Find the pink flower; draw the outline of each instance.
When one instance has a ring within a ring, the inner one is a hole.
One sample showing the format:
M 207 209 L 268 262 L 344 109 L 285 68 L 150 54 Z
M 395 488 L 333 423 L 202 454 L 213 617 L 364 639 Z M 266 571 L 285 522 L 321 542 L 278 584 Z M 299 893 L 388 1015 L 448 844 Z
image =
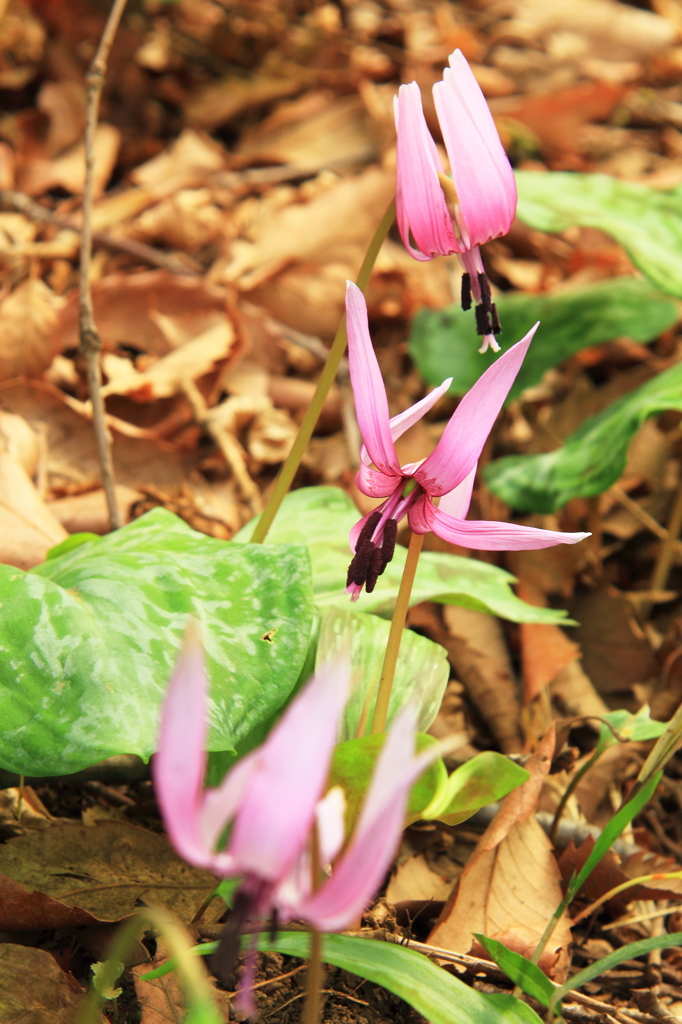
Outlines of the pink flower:
M 425 414 L 450 387 L 451 378 L 406 411 L 389 420 L 387 397 L 369 333 L 366 304 L 362 293 L 354 284 L 348 281 L 346 299 L 349 365 L 359 428 L 364 442 L 361 452 L 361 466 L 355 482 L 365 495 L 387 499 L 375 510 L 359 521 L 351 532 L 350 541 L 354 556 L 348 571 L 346 592 L 356 601 L 364 585 L 370 593 L 394 553 L 398 524 L 405 515 L 414 533 L 433 532 L 444 540 L 468 548 L 490 550 L 538 549 L 561 543 L 576 543 L 590 535 L 585 533 L 564 533 L 499 522 L 466 520 L 479 457 L 485 442 L 522 363 L 537 326 L 489 367 L 458 405 L 433 452 L 425 460 L 400 467 L 393 442 Z
M 470 309 L 472 292 L 476 305 L 477 332 L 483 336 L 482 353 L 489 347 L 499 351 L 494 335 L 500 332 L 499 320 L 481 258 L 479 245 L 508 232 L 515 215 L 517 196 L 514 175 L 501 143 L 487 103 L 464 56 L 457 49 L 449 58 L 450 67 L 444 69 L 443 80 L 433 87 L 434 100 L 452 174 L 452 180 L 445 175 L 443 165 L 424 118 L 419 87 L 416 82 L 401 86 L 395 102 L 395 116 L 397 132 L 397 174 L 396 197 L 398 226 L 405 246 L 414 258 L 427 261 L 435 256 L 457 253 L 464 270 L 462 282 L 462 307 Z
M 233 911 L 239 927 L 248 918 L 273 916 L 274 920 L 301 919 L 321 930 L 339 930 L 354 921 L 373 896 L 386 873 L 402 831 L 410 787 L 441 750 L 436 746 L 418 757 L 414 755 L 415 710 L 408 705 L 396 719 L 383 745 L 356 829 L 343 854 L 345 798 L 339 786 L 324 794 L 343 707 L 349 694 L 350 666 L 344 661 L 332 663 L 317 673 L 293 700 L 262 746 L 240 759 L 217 789 L 203 789 L 208 706 L 208 682 L 196 627 L 191 627 L 170 683 L 163 708 L 159 747 L 153 763 L 153 778 L 166 829 L 177 851 L 189 862 L 224 877 L 242 876 Z M 330 878 L 313 892 L 310 847 L 312 824 L 316 824 L 322 866 L 333 865 Z M 229 825 L 229 838 L 224 848 L 220 843 Z

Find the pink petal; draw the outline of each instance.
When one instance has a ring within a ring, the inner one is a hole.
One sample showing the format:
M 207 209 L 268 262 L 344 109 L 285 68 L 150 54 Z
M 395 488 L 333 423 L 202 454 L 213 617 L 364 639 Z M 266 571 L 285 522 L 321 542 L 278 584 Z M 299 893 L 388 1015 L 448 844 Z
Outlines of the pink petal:
M 445 81 L 434 84 L 433 93 L 438 117 L 451 166 L 454 183 L 459 197 L 461 212 L 468 234 L 468 248 L 480 244 L 506 233 L 511 225 L 515 208 L 516 194 L 510 167 L 511 187 L 507 175 L 503 175 L 486 142 L 454 90 Z
M 400 87 L 399 94 L 394 106 L 397 134 L 397 172 L 396 201 L 398 225 L 405 247 L 417 259 L 431 258 L 436 255 L 447 255 L 460 250 L 452 225 L 452 217 L 437 175 L 444 169 L 424 118 L 419 87 L 415 82 Z M 410 234 L 418 247 L 418 251 L 411 245 Z
M 439 506 L 440 511 L 448 515 L 457 519 L 464 519 L 469 509 L 478 464 L 476 463 L 468 475 L 451 491 L 442 496 L 440 500 Z
M 190 620 L 176 667 L 171 677 L 163 706 L 158 750 L 152 762 L 152 775 L 156 794 L 168 834 L 177 851 L 190 862 L 198 866 L 210 866 L 210 850 L 203 840 L 198 825 L 198 815 L 201 804 L 203 779 L 205 772 L 205 751 L 207 730 L 208 684 L 197 624 Z
M 487 145 L 489 152 L 506 184 L 506 190 L 510 205 L 511 220 L 515 213 L 517 197 L 515 180 L 512 169 L 501 141 L 490 109 L 472 71 L 460 50 L 456 50 L 449 58 L 450 68 L 444 70 L 443 79 L 454 92 L 466 110 Z
M 373 462 L 382 473 L 400 475 L 400 468 L 393 443 L 389 423 L 388 403 L 382 377 L 370 338 L 365 299 L 359 288 L 351 282 L 347 282 L 346 303 L 349 366 L 359 428 L 365 445 Z
M 588 537 L 589 533 L 564 533 L 556 531 L 544 530 L 507 523 L 490 521 L 470 521 L 453 518 L 434 506 L 424 495 L 411 509 L 409 515 L 410 526 L 417 533 L 433 532 L 442 539 L 466 548 L 481 550 L 534 550 L 562 544 L 575 544 Z
M 230 837 L 229 852 L 244 871 L 276 884 L 287 874 L 306 843 L 313 823 L 316 805 L 324 788 L 337 735 L 339 722 L 348 694 L 350 670 L 347 660 L 338 660 L 322 668 L 296 697 L 257 753 L 257 766 L 249 782 Z
M 519 370 L 538 325 L 537 323 L 523 339 L 507 351 L 491 365 L 462 399 L 450 420 L 436 448 L 416 471 L 413 475 L 431 496 L 441 496 L 457 487 L 471 471 L 478 461 L 484 444 Z
M 213 850 L 226 827 L 235 816 L 245 796 L 251 779 L 258 768 L 258 749 L 244 756 L 230 769 L 218 788 L 204 790 L 203 803 L 199 816 L 199 826 L 203 837 L 208 847 Z M 224 855 L 220 853 L 219 858 L 224 859 Z M 229 862 L 234 859 L 230 855 Z
M 370 497 L 382 498 L 387 497 L 395 490 L 398 477 L 394 475 L 388 475 L 381 473 L 377 470 L 361 462 L 360 468 L 356 476 L 356 482 L 358 487 L 361 492 Z
M 349 545 L 353 553 L 355 553 L 358 539 L 367 521 L 375 511 L 382 511 L 386 503 L 384 502 L 369 513 L 362 517 L 352 528 L 349 535 Z
M 429 411 L 449 388 L 452 382 L 452 378 L 448 378 L 443 383 L 405 411 L 391 418 L 389 422 L 392 438 L 394 442 Z M 365 446 L 363 444 L 360 454 L 362 466 L 370 466 L 371 461 Z M 364 488 L 358 483 L 362 491 Z M 371 493 L 366 491 L 362 492 Z
M 337 931 L 349 925 L 364 909 L 380 885 L 390 864 L 403 829 L 409 791 L 415 777 L 416 761 L 413 757 L 416 717 L 415 708 L 408 704 L 397 716 L 383 746 L 359 820 L 348 850 L 334 867 L 332 877 L 319 891 L 299 908 L 300 915 L 321 930 Z M 420 761 L 419 772 L 424 771 Z

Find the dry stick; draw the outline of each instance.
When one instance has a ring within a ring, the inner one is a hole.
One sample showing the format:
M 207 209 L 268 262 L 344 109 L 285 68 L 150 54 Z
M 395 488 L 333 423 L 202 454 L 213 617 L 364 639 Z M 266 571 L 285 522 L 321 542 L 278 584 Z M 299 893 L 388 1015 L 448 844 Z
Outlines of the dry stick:
M 661 545 L 652 575 L 650 586 L 650 591 L 661 591 L 665 590 L 675 554 L 675 547 L 682 529 L 682 480 L 676 492 L 667 526 L 668 535 Z M 650 613 L 653 603 L 642 604 L 641 612 L 642 618 L 646 619 Z
M 102 343 L 94 321 L 94 311 L 89 277 L 92 249 L 92 216 L 94 173 L 94 146 L 100 100 L 105 77 L 109 52 L 127 0 L 114 0 L 111 10 L 96 52 L 86 76 L 87 93 L 85 139 L 85 177 L 82 206 L 82 227 L 80 256 L 79 309 L 80 346 L 85 361 L 88 387 L 93 413 L 93 422 L 107 503 L 111 529 L 118 529 L 122 524 L 116 500 L 111 442 L 111 437 L 106 426 L 104 404 L 101 395 L 101 372 L 100 355 Z
M 311 437 L 328 393 L 346 349 L 347 342 L 346 319 L 344 313 L 313 397 L 301 423 L 295 442 L 278 476 L 266 506 L 251 536 L 251 543 L 263 543 L 282 502 L 288 492 Z M 371 241 L 356 281 L 359 288 L 364 292 L 381 247 L 395 219 L 395 201 L 392 199 Z
M 405 623 L 419 558 L 424 538 L 423 534 L 412 533 L 409 545 L 404 569 L 391 623 L 389 637 L 385 654 L 371 729 L 371 734 L 384 732 L 386 726 L 391 692 Z
M 238 441 L 230 432 L 220 426 L 212 419 L 210 410 L 194 381 L 187 380 L 182 383 L 182 389 L 192 408 L 196 423 L 208 431 L 220 449 L 253 515 L 258 514 L 262 508 L 260 491 L 248 472 L 245 461 L 245 453 Z

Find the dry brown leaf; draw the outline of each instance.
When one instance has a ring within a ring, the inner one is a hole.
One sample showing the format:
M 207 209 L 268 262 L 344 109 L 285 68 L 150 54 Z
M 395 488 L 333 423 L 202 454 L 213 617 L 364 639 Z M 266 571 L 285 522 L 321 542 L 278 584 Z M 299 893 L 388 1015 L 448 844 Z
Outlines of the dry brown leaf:
M 224 290 L 219 285 L 209 283 L 202 279 L 184 278 L 160 270 L 129 274 L 111 274 L 103 278 L 93 286 L 94 315 L 105 346 L 114 351 L 119 344 L 126 344 L 152 355 L 163 356 L 179 345 L 196 337 L 226 318 Z M 61 312 L 55 330 L 61 349 L 78 347 L 78 295 L 74 292 Z M 159 315 L 168 319 L 160 320 Z
M 188 252 L 195 252 L 225 232 L 225 218 L 220 209 L 213 203 L 210 188 L 198 188 L 196 189 L 183 189 L 144 212 L 137 218 L 129 233 L 134 237 L 139 237 L 151 242 L 160 242 L 168 246 Z
M 45 504 L 23 466 L 6 451 L 0 449 L 0 562 L 27 569 L 43 561 L 48 550 L 62 541 L 69 535 Z
M 614 888 L 628 881 L 648 874 L 678 871 L 679 866 L 674 859 L 643 850 L 630 855 L 624 860 L 611 848 L 599 862 L 587 879 L 578 895 L 590 903 L 601 897 Z M 615 916 L 623 913 L 627 905 L 636 900 L 673 899 L 678 900 L 682 894 L 682 879 L 661 879 L 634 886 L 625 890 L 607 902 L 606 907 Z M 596 840 L 589 835 L 576 850 L 573 839 L 559 859 L 559 867 L 565 882 L 569 881 L 573 874 L 579 872 L 592 852 Z
M 292 95 L 301 90 L 301 81 L 293 77 L 274 77 L 260 72 L 249 78 L 231 75 L 196 91 L 189 99 L 185 106 L 184 114 L 188 123 L 196 127 L 211 130 L 231 120 L 235 115 L 251 108 L 271 102 L 276 99 Z
M 0 381 L 19 376 L 39 376 L 51 363 L 54 356 L 60 349 L 61 343 L 57 333 L 58 313 L 64 305 L 64 300 L 58 296 L 39 278 L 29 278 L 20 284 L 0 301 Z
M 585 716 L 603 717 L 610 710 L 597 692 L 591 681 L 584 671 L 579 661 L 572 661 L 563 668 L 551 682 L 550 689 L 552 699 L 558 706 L 562 715 L 572 717 Z
M 41 445 L 39 437 L 23 417 L 4 411 L 0 409 L 0 449 L 5 449 L 23 468 L 25 472 L 32 480 L 35 476 L 41 452 Z
M 473 610 L 447 605 L 442 613 L 450 634 L 446 642 L 449 659 L 459 680 L 464 684 L 467 694 L 477 708 L 505 753 L 519 752 L 523 746 L 519 724 L 520 710 L 513 673 L 500 623 L 496 618 Z
M 439 875 L 430 868 L 423 854 L 419 854 L 411 857 L 406 861 L 398 866 L 389 882 L 386 893 L 386 899 L 393 904 L 416 900 L 426 900 L 443 901 L 447 899 L 451 891 L 451 883 Z
M 498 813 L 480 840 L 464 870 L 429 939 L 430 943 L 456 952 L 467 953 L 475 946 L 474 931 L 495 938 L 522 955 L 530 956 L 562 898 L 559 870 L 553 855 L 551 843 L 536 820 L 534 813 L 540 791 L 553 757 L 555 740 L 552 728 L 526 765 L 532 776 L 524 784 L 505 798 Z M 570 922 L 565 914 L 559 922 L 540 962 L 541 968 L 558 982 L 565 980 L 569 962 Z
M 131 175 L 131 180 L 136 184 L 148 189 L 159 198 L 172 195 L 181 189 L 203 186 L 208 176 L 224 169 L 226 162 L 226 154 L 220 145 L 209 136 L 191 129 L 185 129 L 169 147 L 157 156 L 135 168 Z
M 311 91 L 295 101 L 282 104 L 273 115 L 243 133 L 236 151 L 240 156 L 281 163 L 320 166 L 342 163 L 351 159 L 366 160 L 375 155 L 376 135 L 372 132 L 363 103 L 357 96 L 335 97 L 332 93 Z
M 73 194 L 81 194 L 84 186 L 85 170 L 85 153 L 84 146 L 81 142 L 57 159 L 35 159 L 27 164 L 19 176 L 19 184 L 22 191 L 31 196 L 39 195 L 52 188 L 59 186 Z M 97 129 L 94 148 L 95 159 L 93 177 L 93 192 L 96 197 L 103 192 L 111 176 L 116 162 L 121 141 L 121 133 L 112 125 L 100 123 Z
M 590 39 L 593 53 L 610 61 L 629 59 L 635 56 L 653 55 L 673 42 L 676 34 L 673 25 L 663 17 L 649 11 L 639 10 L 613 0 L 554 0 L 550 5 L 541 0 L 516 0 L 513 6 L 516 18 L 533 26 L 538 33 L 562 31 L 573 32 L 581 37 Z
M 69 533 L 87 532 L 103 535 L 110 531 L 110 520 L 107 502 L 104 490 L 100 488 L 81 494 L 63 498 L 48 503 L 49 510 Z M 117 484 L 115 490 L 122 525 L 130 521 L 130 511 L 133 504 L 142 498 L 142 492 Z
M 522 653 L 523 687 L 523 702 L 526 706 L 547 687 L 565 667 L 580 658 L 580 647 L 570 640 L 559 626 L 550 624 L 532 623 L 522 623 L 520 629 Z M 545 606 L 546 602 L 538 588 L 522 580 L 518 586 L 518 596 L 528 603 L 539 606 Z
M 114 394 L 125 395 L 138 402 L 151 402 L 157 399 L 172 396 L 180 392 L 185 381 L 197 379 L 210 371 L 220 361 L 229 355 L 235 341 L 235 333 L 229 320 L 225 317 L 207 331 L 166 355 L 153 364 L 149 370 L 138 372 L 130 361 L 105 352 L 102 361 L 103 369 L 110 381 L 101 389 L 103 397 Z
M 86 996 L 73 977 L 62 971 L 53 956 L 45 950 L 3 942 L 0 946 L 0 1017 L 3 1021 L 27 1024 L 73 1024 L 83 1010 Z M 100 1024 L 104 1024 L 104 1017 L 98 1012 L 95 1019 Z
M 255 242 L 238 240 L 233 243 L 230 261 L 219 272 L 221 279 L 234 283 L 242 290 L 251 290 L 294 262 L 314 261 L 324 263 L 339 260 L 342 255 L 359 263 L 394 189 L 393 176 L 374 166 L 357 177 L 342 180 L 307 203 L 290 205 L 264 223 Z
M 17 885 L 25 890 L 23 902 L 27 912 L 23 919 L 17 907 L 4 902 L 0 906 L 0 928 L 15 930 L 31 927 L 59 927 L 64 925 L 39 924 L 33 905 L 48 898 L 82 915 L 102 921 L 117 921 L 131 913 L 138 900 L 164 905 L 184 921 L 190 921 L 205 898 L 215 887 L 215 877 L 209 872 L 190 867 L 176 855 L 167 837 L 152 833 L 123 821 L 101 821 L 90 827 L 77 824 L 59 824 L 41 832 L 12 839 L 0 847 L 0 871 L 6 880 L 11 880 L 18 897 Z
M 85 126 L 85 90 L 83 82 L 68 79 L 57 82 L 51 81 L 43 83 L 36 101 L 37 108 L 49 116 L 50 124 L 45 146 L 46 154 L 49 158 L 54 158 L 81 139 Z
M 2 8 L 3 16 L 0 26 L 0 88 L 11 90 L 21 89 L 31 81 L 37 70 L 38 62 L 43 58 L 46 32 L 41 20 L 33 14 L 29 6 L 18 0 L 12 3 L 10 11 L 6 0 Z

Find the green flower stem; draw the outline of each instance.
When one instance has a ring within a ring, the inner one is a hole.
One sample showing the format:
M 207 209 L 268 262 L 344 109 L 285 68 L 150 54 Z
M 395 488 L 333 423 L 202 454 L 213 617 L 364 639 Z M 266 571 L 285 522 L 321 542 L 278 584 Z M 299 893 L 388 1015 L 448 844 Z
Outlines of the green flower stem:
M 419 558 L 424 539 L 424 534 L 412 533 L 403 573 L 392 619 L 388 642 L 385 654 L 371 729 L 371 734 L 380 733 L 385 731 L 392 688 L 402 636 Z
M 631 887 L 639 885 L 644 885 L 648 882 L 653 881 L 663 881 L 667 879 L 676 880 L 682 878 L 682 871 L 675 871 L 663 873 L 660 872 L 636 877 L 628 880 L 614 887 L 600 897 L 580 912 L 572 921 L 573 926 L 588 917 L 602 905 L 620 893 Z
M 346 319 L 344 314 L 340 324 L 310 405 L 306 411 L 292 449 L 283 465 L 269 498 L 251 537 L 251 543 L 263 543 L 282 502 L 289 490 L 313 432 L 347 345 Z M 371 241 L 356 280 L 357 285 L 364 293 L 382 245 L 395 219 L 395 199 L 389 205 Z
M 568 785 L 564 793 L 556 810 L 549 835 L 550 842 L 554 845 L 559 824 L 568 800 L 583 777 L 592 767 L 601 756 L 604 750 L 598 747 L 590 758 L 575 773 Z
M 117 931 L 106 961 L 106 975 L 101 980 L 112 989 L 126 961 L 126 957 L 142 929 L 151 926 L 158 934 L 163 934 L 171 953 L 175 957 L 188 1001 L 202 1024 L 219 1024 L 220 1018 L 213 998 L 212 989 L 204 970 L 196 960 L 187 934 L 182 926 L 164 910 L 157 908 L 145 908 L 138 911 Z M 104 1000 L 94 986 L 77 1019 L 77 1024 L 94 1024 L 100 1017 L 99 1009 Z

